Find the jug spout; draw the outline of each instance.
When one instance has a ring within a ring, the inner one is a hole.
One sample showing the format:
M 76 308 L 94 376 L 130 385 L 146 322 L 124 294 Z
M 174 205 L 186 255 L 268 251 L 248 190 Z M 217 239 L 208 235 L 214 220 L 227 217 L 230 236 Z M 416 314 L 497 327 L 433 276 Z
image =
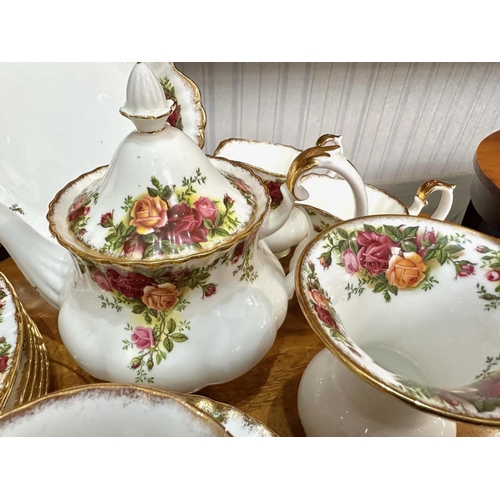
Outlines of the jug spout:
M 4 204 L 0 203 L 0 241 L 28 281 L 42 296 L 49 304 L 58 309 L 60 305 L 61 298 L 65 281 L 70 280 L 74 269 L 74 264 L 69 252 L 56 243 L 49 240 L 37 231 L 19 215 L 7 208 Z

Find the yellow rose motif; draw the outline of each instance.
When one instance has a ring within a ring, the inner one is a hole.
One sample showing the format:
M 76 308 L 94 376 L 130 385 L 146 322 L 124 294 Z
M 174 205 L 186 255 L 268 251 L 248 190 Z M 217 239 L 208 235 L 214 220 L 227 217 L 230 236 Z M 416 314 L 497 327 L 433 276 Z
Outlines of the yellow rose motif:
M 161 312 L 171 309 L 179 302 L 179 298 L 180 292 L 173 283 L 164 283 L 156 286 L 146 286 L 143 293 L 142 302 L 149 308 Z
M 421 256 L 414 252 L 404 253 L 403 256 L 399 255 L 393 256 L 389 262 L 389 266 L 386 272 L 386 277 L 390 285 L 394 285 L 399 289 L 412 288 L 416 287 L 425 277 L 424 271 L 425 272 L 427 267 Z
M 131 218 L 130 225 L 135 226 L 138 234 L 147 234 L 153 232 L 155 228 L 161 228 L 167 223 L 167 213 L 168 207 L 167 203 L 158 196 L 152 197 L 146 194 L 142 199 L 135 202 L 131 211 Z

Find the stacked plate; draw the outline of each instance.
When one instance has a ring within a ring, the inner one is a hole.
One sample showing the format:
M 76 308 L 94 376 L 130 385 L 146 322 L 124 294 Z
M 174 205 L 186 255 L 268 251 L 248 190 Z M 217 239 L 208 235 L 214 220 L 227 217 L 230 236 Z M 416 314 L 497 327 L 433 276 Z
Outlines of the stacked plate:
M 235 408 L 204 397 L 157 390 L 150 387 L 127 384 L 102 383 L 76 387 L 55 392 L 0 416 L 0 436 L 35 436 L 58 437 L 83 436 L 100 437 L 164 436 L 265 437 L 277 436 L 270 429 Z
M 0 272 L 0 414 L 46 394 L 48 390 L 48 355 L 41 335 L 37 327 L 28 315 L 17 297 L 14 289 L 5 276 Z

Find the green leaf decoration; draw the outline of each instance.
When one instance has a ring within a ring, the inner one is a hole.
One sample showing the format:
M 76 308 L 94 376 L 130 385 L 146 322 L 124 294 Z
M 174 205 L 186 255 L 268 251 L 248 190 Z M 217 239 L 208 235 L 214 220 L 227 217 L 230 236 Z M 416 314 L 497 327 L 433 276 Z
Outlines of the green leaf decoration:
M 338 248 L 340 253 L 344 252 L 348 247 L 349 249 L 349 241 L 344 239 L 345 240 L 340 240 L 338 244 Z
M 444 264 L 448 258 L 448 254 L 445 251 L 441 250 L 436 250 L 436 258 L 440 265 L 444 265 Z
M 376 228 L 373 226 L 368 224 L 364 224 L 364 228 L 366 231 L 375 232 L 376 232 Z
M 349 238 L 349 236 L 347 232 L 342 228 L 338 228 L 337 231 L 337 232 L 343 239 L 348 240 Z
M 402 249 L 406 252 L 417 252 L 418 249 L 415 243 L 408 241 L 403 241 L 401 245 Z
M 428 251 L 427 251 L 424 256 L 423 260 L 426 261 L 428 261 L 434 258 L 435 258 L 437 251 L 436 249 L 432 249 Z
M 176 342 L 184 342 L 188 340 L 188 337 L 185 335 L 181 333 L 175 333 L 177 334 L 172 334 L 170 338 Z
M 226 230 L 222 228 L 218 227 L 214 229 L 217 235 L 225 237 L 230 236 L 230 233 Z
M 170 319 L 167 322 L 167 330 L 169 334 L 173 333 L 175 331 L 176 327 L 176 323 L 172 318 L 168 318 Z
M 387 287 L 387 284 L 385 283 L 377 283 L 374 288 L 373 290 L 375 293 L 379 293 L 385 291 Z
M 142 314 L 146 308 L 146 307 L 147 306 L 138 304 L 133 306 L 132 312 L 135 314 Z
M 443 249 L 450 255 L 452 255 L 464 249 L 465 248 L 460 245 L 456 244 L 449 244 Z
M 171 352 L 173 350 L 174 346 L 174 344 L 171 338 L 170 337 L 166 337 L 164 341 L 164 346 L 167 351 L 167 352 Z
M 384 231 L 387 236 L 393 241 L 396 242 L 400 242 L 402 238 L 402 234 L 400 230 L 394 226 L 383 225 Z
M 411 239 L 417 236 L 418 228 L 417 226 L 411 226 L 413 227 L 408 227 L 403 230 L 402 235 L 402 239 L 405 240 Z
M 352 251 L 353 253 L 357 254 L 359 250 L 358 244 L 354 240 L 350 240 L 349 243 L 349 247 Z

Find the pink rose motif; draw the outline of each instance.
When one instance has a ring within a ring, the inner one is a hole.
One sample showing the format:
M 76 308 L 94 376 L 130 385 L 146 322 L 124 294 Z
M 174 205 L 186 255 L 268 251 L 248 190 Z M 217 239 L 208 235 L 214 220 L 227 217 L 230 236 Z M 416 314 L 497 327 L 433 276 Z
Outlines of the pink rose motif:
M 491 270 L 486 273 L 486 277 L 489 281 L 494 282 L 500 280 L 500 272 L 496 270 Z
M 121 293 L 126 297 L 132 299 L 137 299 L 142 297 L 144 288 L 152 284 L 153 280 L 139 273 L 132 272 L 122 275 L 112 268 L 107 271 L 107 277 L 112 286 L 112 289 Z
M 359 271 L 359 263 L 356 254 L 350 249 L 346 249 L 342 254 L 342 260 L 346 270 L 351 275 Z
M 108 292 L 113 290 L 113 285 L 111 281 L 104 275 L 100 272 L 98 271 L 94 271 L 91 275 L 92 280 L 97 283 L 99 287 L 105 291 L 109 291 Z
M 357 244 L 361 247 L 358 256 L 358 261 L 361 266 L 368 271 L 368 274 L 375 275 L 387 270 L 389 261 L 392 255 L 392 250 L 395 246 L 394 242 L 386 235 L 380 235 L 374 232 L 366 231 L 360 231 L 357 236 Z
M 8 363 L 9 357 L 10 356 L 2 355 L 4 356 L 0 356 L 0 373 L 4 371 L 5 371 L 6 368 Z
M 498 371 L 491 375 L 469 385 L 466 389 L 474 388 L 478 396 L 486 398 L 500 398 L 500 372 Z
M 153 347 L 156 343 L 153 335 L 153 331 L 151 327 L 147 327 L 138 326 L 134 330 L 131 336 L 132 341 L 137 348 L 142 350 L 151 347 Z
M 194 208 L 198 211 L 203 218 L 206 218 L 213 222 L 214 222 L 218 214 L 218 210 L 217 209 L 211 200 L 206 197 L 200 197 L 194 204 Z
M 203 226 L 203 218 L 197 209 L 188 207 L 185 203 L 180 203 L 167 210 L 167 222 L 161 233 L 170 241 L 176 245 L 198 243 L 207 241 L 207 238 L 209 230 Z
M 482 245 L 478 245 L 475 250 L 480 253 L 488 253 L 490 250 L 491 249 L 486 246 Z
M 335 321 L 329 311 L 323 307 L 319 305 L 314 305 L 314 309 L 318 316 L 321 321 L 326 324 L 330 327 L 337 328 L 337 325 Z
M 329 252 L 325 252 L 320 256 L 319 261 L 322 267 L 325 269 L 329 268 L 332 262 L 332 258 L 330 253 Z

